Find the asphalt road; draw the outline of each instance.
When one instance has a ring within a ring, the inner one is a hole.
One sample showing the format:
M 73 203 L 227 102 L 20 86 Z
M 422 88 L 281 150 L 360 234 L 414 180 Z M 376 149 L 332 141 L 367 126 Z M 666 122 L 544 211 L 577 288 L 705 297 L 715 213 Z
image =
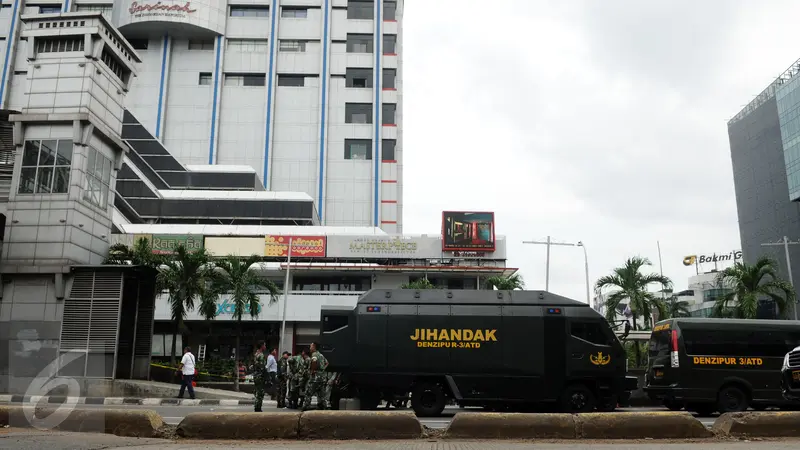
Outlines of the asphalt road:
M 141 450 L 228 449 L 232 448 L 249 449 L 262 449 L 266 447 L 275 450 L 519 450 L 528 449 L 551 450 L 750 450 L 757 446 L 759 450 L 796 450 L 800 445 L 800 441 L 718 442 L 713 441 L 676 443 L 651 441 L 643 442 L 607 442 L 529 443 L 502 441 L 472 441 L 468 442 L 446 441 L 412 441 L 408 442 L 396 441 L 292 442 L 258 442 L 184 441 L 178 442 L 154 439 L 123 438 L 110 435 L 96 434 L 85 434 L 9 429 L 0 429 L 0 449 L 29 450 L 110 450 L 118 449 Z
M 122 408 L 127 409 L 152 409 L 159 413 L 167 424 L 176 425 L 188 414 L 194 412 L 222 412 L 226 411 L 235 412 L 248 412 L 252 411 L 253 406 L 158 406 L 136 405 L 79 405 L 78 409 L 118 409 Z M 470 409 L 446 408 L 442 417 L 432 418 L 420 418 L 421 423 L 429 428 L 438 429 L 445 429 L 456 413 L 461 412 L 482 411 L 479 409 Z M 619 413 L 634 413 L 644 411 L 663 411 L 666 409 L 660 408 L 630 408 L 626 409 L 621 409 Z M 710 427 L 716 419 L 715 417 L 703 417 L 698 419 L 705 425 Z M 291 412 L 292 410 L 283 409 L 279 410 L 274 407 L 265 407 L 264 412 Z

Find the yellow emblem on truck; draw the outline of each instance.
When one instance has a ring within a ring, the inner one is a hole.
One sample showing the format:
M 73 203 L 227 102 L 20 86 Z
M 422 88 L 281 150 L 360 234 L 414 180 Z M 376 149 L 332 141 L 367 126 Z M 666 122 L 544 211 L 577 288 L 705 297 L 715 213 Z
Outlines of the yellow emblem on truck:
M 601 351 L 596 354 L 592 354 L 589 358 L 591 363 L 598 366 L 603 366 L 609 364 L 611 360 L 611 355 L 604 355 Z
M 432 348 L 480 348 L 482 342 L 497 342 L 496 329 L 430 329 L 418 328 L 414 330 L 414 334 L 409 336 L 410 340 L 416 341 L 417 347 Z

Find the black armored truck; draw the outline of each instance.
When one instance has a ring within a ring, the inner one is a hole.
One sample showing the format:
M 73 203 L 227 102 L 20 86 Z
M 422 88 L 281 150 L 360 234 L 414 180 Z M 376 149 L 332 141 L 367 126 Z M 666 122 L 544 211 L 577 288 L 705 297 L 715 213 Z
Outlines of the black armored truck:
M 494 409 L 553 407 L 565 412 L 611 411 L 637 388 L 637 377 L 628 377 L 626 352 L 605 318 L 584 303 L 543 291 L 445 290 L 374 289 L 365 293 L 354 308 L 326 306 L 321 310 L 321 349 L 330 363 L 329 370 L 340 372 L 338 388 L 332 397 L 335 408 L 340 398 L 358 398 L 361 409 L 376 409 L 381 401 L 405 398 L 410 392 L 411 406 L 420 417 L 440 415 L 448 401 L 454 401 L 463 407 L 476 406 Z

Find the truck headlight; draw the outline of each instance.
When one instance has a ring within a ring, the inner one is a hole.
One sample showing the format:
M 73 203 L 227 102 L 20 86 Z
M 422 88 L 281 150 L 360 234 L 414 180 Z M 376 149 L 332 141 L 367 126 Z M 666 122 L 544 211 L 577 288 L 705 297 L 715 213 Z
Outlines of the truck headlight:
M 789 361 L 790 353 L 787 353 L 785 356 L 782 367 L 782 370 L 784 370 L 788 368 L 789 366 Z

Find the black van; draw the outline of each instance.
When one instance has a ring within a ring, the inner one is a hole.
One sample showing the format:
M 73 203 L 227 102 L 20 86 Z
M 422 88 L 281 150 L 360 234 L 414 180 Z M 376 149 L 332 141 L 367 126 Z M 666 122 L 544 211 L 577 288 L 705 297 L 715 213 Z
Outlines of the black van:
M 800 347 L 796 347 L 785 355 L 781 373 L 781 382 L 782 394 L 787 401 L 794 402 L 800 402 Z
M 760 409 L 771 406 L 780 406 L 786 403 L 781 391 L 781 369 L 786 353 L 800 344 L 800 322 L 790 321 L 682 318 L 660 321 L 654 326 L 649 345 L 649 357 L 644 390 L 651 398 L 660 400 L 669 408 L 675 410 L 683 408 L 704 415 L 745 410 L 749 407 Z

